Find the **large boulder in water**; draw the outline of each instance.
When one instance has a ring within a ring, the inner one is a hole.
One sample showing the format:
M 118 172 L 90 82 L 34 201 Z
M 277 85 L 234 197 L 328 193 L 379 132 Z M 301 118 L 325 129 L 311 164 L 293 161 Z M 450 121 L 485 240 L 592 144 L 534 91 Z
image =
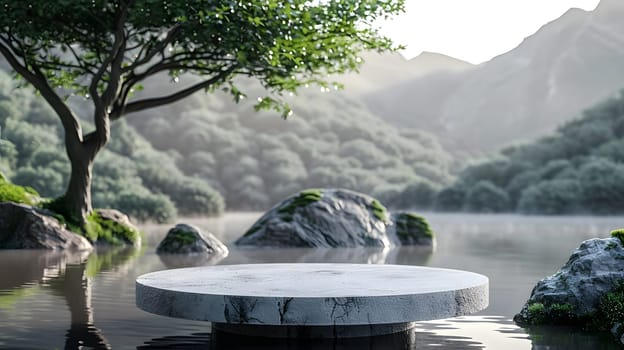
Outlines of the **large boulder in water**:
M 313 189 L 303 191 L 286 199 L 267 212 L 248 230 L 246 234 L 234 243 L 240 246 L 293 247 L 389 247 L 401 245 L 403 240 L 398 237 L 397 232 L 407 233 L 413 226 L 397 231 L 391 215 L 377 200 L 369 196 L 352 191 L 340 189 Z M 409 244 L 427 243 L 414 239 Z
M 600 239 L 591 239 L 583 242 L 573 253 L 566 264 L 553 275 L 545 278 L 537 283 L 533 290 L 529 299 L 520 312 L 513 319 L 522 325 L 555 324 L 553 325 L 569 324 L 578 325 L 584 328 L 601 328 L 605 330 L 613 329 L 620 336 L 624 330 L 621 326 L 624 309 L 624 244 L 618 237 Z
M 48 212 L 25 205 L 8 202 L 0 203 L 0 249 L 41 249 L 60 250 L 64 249 L 73 250 L 91 250 L 93 247 L 89 241 L 83 237 L 68 230 L 55 218 L 51 216 Z
M 227 256 L 229 252 L 227 247 L 213 235 L 210 233 L 202 233 L 197 227 L 186 224 L 179 224 L 167 232 L 166 236 L 157 248 L 157 254 L 204 254 L 219 257 L 223 257 Z

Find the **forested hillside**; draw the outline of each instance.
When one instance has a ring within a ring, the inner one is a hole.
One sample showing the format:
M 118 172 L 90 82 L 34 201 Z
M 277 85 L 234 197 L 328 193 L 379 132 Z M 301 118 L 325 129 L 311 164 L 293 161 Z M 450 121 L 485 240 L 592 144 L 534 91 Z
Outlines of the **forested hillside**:
M 401 195 L 409 185 L 424 187 L 430 192 L 450 182 L 451 157 L 441 148 L 434 136 L 415 130 L 394 128 L 371 114 L 363 105 L 338 92 L 322 92 L 315 88 L 304 89 L 300 95 L 289 99 L 296 114 L 285 121 L 275 112 L 255 112 L 252 106 L 262 91 L 251 84 L 243 84 L 249 90 L 249 97 L 236 106 L 226 94 L 199 94 L 177 104 L 140 115 L 133 115 L 113 125 L 111 142 L 95 163 L 93 189 L 94 207 L 115 207 L 140 220 L 152 219 L 160 221 L 170 220 L 177 212 L 181 215 L 209 215 L 221 212 L 226 201 L 229 210 L 263 210 L 292 193 L 308 187 L 342 187 L 376 195 L 389 203 L 401 204 Z M 42 100 L 27 88 L 16 89 L 15 84 L 8 75 L 0 72 L 0 170 L 18 184 L 32 186 L 44 196 L 54 197 L 63 193 L 69 173 L 69 166 L 63 146 L 62 129 L 57 118 Z M 146 83 L 146 89 L 166 89 L 170 79 L 159 80 Z M 72 103 L 82 116 L 89 116 L 79 98 Z
M 438 193 L 436 207 L 442 210 L 462 210 L 478 212 L 518 212 L 534 214 L 566 214 L 581 213 L 604 214 L 624 214 L 624 93 L 586 111 L 582 118 L 565 124 L 557 133 L 532 143 L 507 148 L 495 159 L 471 166 L 464 170 L 455 184 Z
M 112 141 L 94 165 L 93 202 L 95 207 L 111 207 L 119 209 L 139 220 L 171 221 L 177 212 L 182 215 L 212 215 L 221 213 L 224 208 L 223 198 L 204 181 L 187 176 L 177 169 L 174 158 L 166 153 L 154 150 L 151 145 L 123 121 L 113 124 Z M 54 197 L 61 195 L 66 187 L 70 170 L 63 144 L 63 132 L 59 120 L 42 99 L 26 88 L 16 89 L 15 84 L 7 74 L 0 72 L 0 171 L 16 183 L 33 187 L 43 196 Z
M 207 181 L 225 197 L 229 209 L 264 209 L 288 195 L 303 188 L 316 187 L 341 187 L 372 194 L 391 203 L 408 185 L 424 183 L 433 186 L 446 185 L 451 179 L 449 172 L 452 159 L 431 135 L 417 130 L 395 128 L 371 114 L 364 105 L 349 98 L 344 93 L 316 88 L 303 89 L 299 95 L 287 99 L 296 114 L 284 121 L 276 113 L 266 112 L 255 113 L 252 106 L 263 93 L 260 88 L 250 83 L 240 82 L 249 96 L 237 106 L 224 94 L 197 95 L 181 103 L 160 109 L 157 113 L 148 113 L 130 117 L 127 121 L 159 150 L 175 151 L 178 166 L 184 173 Z M 159 84 L 152 84 L 145 89 L 166 89 L 162 79 Z

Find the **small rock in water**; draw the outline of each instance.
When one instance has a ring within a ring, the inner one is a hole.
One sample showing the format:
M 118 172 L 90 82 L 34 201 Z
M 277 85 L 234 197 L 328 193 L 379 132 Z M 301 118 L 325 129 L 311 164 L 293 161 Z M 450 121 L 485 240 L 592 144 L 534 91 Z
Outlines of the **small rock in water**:
M 157 248 L 157 254 L 196 254 L 198 253 L 224 256 L 228 255 L 228 248 L 211 233 L 202 233 L 197 227 L 186 224 L 178 224 L 168 232 L 166 236 Z
M 424 218 L 413 213 L 405 212 L 398 212 L 391 215 L 392 222 L 391 229 L 402 245 L 416 245 L 433 246 L 435 243 L 435 237 L 428 223 Z

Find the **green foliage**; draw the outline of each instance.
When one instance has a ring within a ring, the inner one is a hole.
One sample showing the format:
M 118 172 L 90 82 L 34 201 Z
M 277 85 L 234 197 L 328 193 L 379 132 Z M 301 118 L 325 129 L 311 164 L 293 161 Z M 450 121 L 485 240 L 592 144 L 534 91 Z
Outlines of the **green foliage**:
M 619 228 L 621 229 L 616 229 L 611 231 L 610 233 L 611 237 L 618 238 L 624 245 L 624 228 Z
M 160 244 L 167 246 L 171 245 L 172 243 L 176 242 L 184 244 L 191 244 L 197 240 L 197 236 L 192 232 L 187 231 L 177 228 L 172 231 L 172 232 L 168 233 L 164 241 Z
M 326 88 L 331 84 L 325 80 L 327 75 L 356 69 L 359 64 L 358 53 L 363 50 L 386 50 L 395 48 L 389 39 L 381 36 L 372 24 L 378 19 L 402 12 L 404 4 L 402 0 L 360 2 L 353 0 L 311 3 L 306 0 L 296 0 L 285 3 L 276 0 L 235 2 L 214 5 L 200 0 L 167 3 L 164 7 L 160 1 L 139 0 L 126 7 L 126 2 L 97 0 L 78 4 L 74 1 L 22 1 L 0 0 L 4 15 L 0 19 L 1 37 L 22 49 L 12 53 L 35 65 L 44 68 L 41 72 L 52 87 L 62 87 L 69 93 L 88 95 L 91 80 L 82 78 L 96 75 L 98 65 L 106 61 L 115 47 L 115 30 L 120 23 L 126 34 L 124 50 L 130 47 L 141 48 L 125 55 L 121 73 L 124 82 L 132 82 L 125 87 L 141 89 L 142 74 L 150 68 L 155 72 L 166 71 L 174 79 L 181 74 L 181 66 L 187 72 L 210 77 L 218 76 L 224 71 L 231 72 L 221 76 L 208 86 L 212 90 L 222 86 L 237 101 L 248 95 L 237 87 L 232 77 L 237 73 L 255 75 L 265 88 L 278 95 L 259 98 L 255 107 L 259 109 L 275 109 L 288 116 L 290 111 L 287 103 L 279 100 L 282 92 L 292 92 L 304 85 L 314 83 Z M 105 71 L 98 87 L 103 90 L 111 79 L 112 71 Z M 174 62 L 170 67 L 157 65 Z M 26 22 L 13 19 L 29 18 Z M 82 49 L 73 50 L 76 45 Z
M 303 89 L 296 98 L 289 98 L 288 102 L 298 113 L 286 122 L 266 113 L 253 114 L 248 106 L 254 102 L 243 100 L 240 105 L 224 104 L 222 95 L 212 96 L 213 100 L 191 98 L 189 104 L 162 107 L 162 113 L 149 113 L 127 120 L 158 149 L 167 150 L 177 155 L 176 164 L 185 174 L 207 181 L 223 195 L 228 209 L 263 210 L 304 188 L 345 188 L 373 195 L 392 207 L 400 207 L 392 202 L 399 197 L 400 202 L 415 208 L 422 205 L 410 195 L 400 195 L 407 184 L 427 183 L 434 190 L 449 182 L 451 158 L 434 140 L 404 136 L 400 131 L 377 118 L 363 105 L 337 93 L 322 93 L 309 89 Z M 145 164 L 156 164 L 154 171 L 140 172 L 144 182 L 152 190 L 162 187 L 157 177 L 177 172 L 168 167 L 163 171 L 159 161 L 145 161 Z M 349 144 L 354 140 L 371 148 L 356 151 L 353 147 L 342 148 L 342 144 Z M 368 154 L 377 158 L 377 165 L 364 161 Z M 262 93 L 260 88 L 247 83 L 255 95 Z M 158 91 L 164 88 L 156 83 L 145 88 Z M 170 115 L 180 116 L 175 124 L 168 122 Z M 394 190 L 380 194 L 385 188 Z
M 624 213 L 624 128 L 624 93 L 595 106 L 585 112 L 582 118 L 565 124 L 554 134 L 534 142 L 505 149 L 500 157 L 468 168 L 462 172 L 453 188 L 461 187 L 471 189 L 480 181 L 488 181 L 506 193 L 510 210 L 531 214 L 545 214 L 549 215 L 587 213 L 592 214 L 611 215 Z M 449 194 L 443 190 L 438 195 L 438 201 Z M 470 208 L 468 195 L 464 200 L 465 208 Z
M 377 219 L 382 221 L 384 222 L 388 222 L 388 212 L 385 206 L 382 205 L 377 199 L 373 199 L 370 204 L 370 210 L 371 208 L 373 214 Z
M 398 213 L 395 218 L 396 229 L 397 235 L 407 237 L 424 237 L 433 238 L 434 234 L 425 218 L 412 213 Z
M 624 284 L 621 284 L 610 292 L 602 296 L 599 302 L 598 309 L 598 313 L 602 320 L 601 324 L 610 328 L 617 323 L 621 323 L 624 319 Z M 621 236 L 617 237 L 621 239 Z
M 309 189 L 302 191 L 295 197 L 284 207 L 280 208 L 279 213 L 283 213 L 291 215 L 293 214 L 297 208 L 304 207 L 312 203 L 320 201 L 323 195 L 321 191 L 317 189 Z
M 578 324 L 583 321 L 575 314 L 571 305 L 566 303 L 561 304 L 557 303 L 549 305 L 545 305 L 541 303 L 532 303 L 527 307 L 528 315 L 528 320 L 531 325 L 556 324 L 559 325 L 569 325 Z
M 126 214 L 132 218 L 141 222 L 152 220 L 158 223 L 165 223 L 172 222 L 175 218 L 177 214 L 176 208 L 167 195 L 158 194 L 154 194 L 148 191 L 144 190 L 139 192 L 129 191 L 125 191 L 119 194 L 114 201 L 112 206 Z
M 13 184 L 10 182 L 0 173 L 0 202 L 12 202 L 30 205 L 36 204 L 40 201 L 40 197 L 38 193 L 33 189 L 29 187 L 25 187 Z
M 249 94 L 238 85 L 237 76 L 254 77 L 261 84 L 261 95 L 253 99 L 254 108 L 279 111 L 284 118 L 293 114 L 285 96 L 313 83 L 325 91 L 333 84 L 326 78 L 335 74 L 356 70 L 361 62 L 360 51 L 381 51 L 397 49 L 388 38 L 383 37 L 374 25 L 378 19 L 403 12 L 404 0 L 379 0 L 367 1 L 343 0 L 327 2 L 260 0 L 216 4 L 197 0 L 165 3 L 151 0 L 123 1 L 22 1 L 0 0 L 3 15 L 0 19 L 0 52 L 25 83 L 31 83 L 48 101 L 68 129 L 61 136 L 47 109 L 40 104 L 32 105 L 27 117 L 20 115 L 8 120 L 7 140 L 17 146 L 19 167 L 24 166 L 41 147 L 58 148 L 65 144 L 59 140 L 82 142 L 81 133 L 89 140 L 101 141 L 101 132 L 83 133 L 70 109 L 93 115 L 95 123 L 85 128 L 101 131 L 101 127 L 128 114 L 171 103 L 200 90 L 209 92 L 224 91 L 237 103 Z M 154 179 L 139 168 L 141 180 L 150 191 L 167 195 L 184 215 L 208 215 L 221 213 L 224 206 L 221 198 L 205 181 L 194 181 L 184 176 L 171 179 Z M 282 150 L 266 157 L 267 172 L 272 171 L 277 176 L 264 179 L 265 188 L 273 196 L 280 196 L 299 188 L 287 180 L 303 182 L 307 175 L 305 167 Z M 156 97 L 149 99 L 147 91 L 137 95 L 146 79 L 161 73 L 169 74 L 172 83 Z M 141 145 L 133 142 L 119 142 L 110 149 L 138 161 Z M 175 85 L 183 75 L 194 77 L 194 83 L 183 88 Z M 71 96 L 84 96 L 88 103 L 66 104 Z M 2 114 L 2 122 L 20 112 L 6 107 Z M 294 173 L 278 166 L 285 159 L 298 169 Z M 112 195 L 94 194 L 98 201 L 111 202 Z M 101 186 L 112 194 L 115 184 L 111 181 Z M 204 142 L 207 136 L 196 132 L 194 137 Z M 35 172 L 40 163 L 28 164 Z M 141 186 L 136 181 L 125 180 L 135 187 Z M 194 150 L 205 148 L 191 143 Z M 172 164 L 157 164 L 159 168 Z
M 540 303 L 533 303 L 529 305 L 527 309 L 530 322 L 535 325 L 543 324 L 547 318 L 546 308 L 545 308 L 544 304 Z
M 509 201 L 508 194 L 502 189 L 488 181 L 479 181 L 467 192 L 465 205 L 467 210 L 471 212 L 497 213 L 509 210 Z
M 437 194 L 440 190 L 440 186 L 428 180 L 413 182 L 407 186 L 396 196 L 389 201 L 385 202 L 391 207 L 400 208 L 404 209 L 407 208 L 419 209 L 423 210 L 432 208 Z
M 141 238 L 140 232 L 133 228 L 121 224 L 112 220 L 106 219 L 102 217 L 95 211 L 87 216 L 87 220 L 82 233 L 93 243 L 104 243 L 114 245 L 131 244 L 133 245 L 138 243 Z
M 529 187 L 523 191 L 518 202 L 518 211 L 529 214 L 545 214 L 549 215 L 560 214 L 572 214 L 580 210 L 580 206 L 578 202 L 581 186 L 578 180 L 548 180 Z
M 438 192 L 435 198 L 435 209 L 439 211 L 452 212 L 460 212 L 463 208 L 466 195 L 466 191 L 461 187 L 455 186 L 453 187 L 448 187 L 443 189 Z

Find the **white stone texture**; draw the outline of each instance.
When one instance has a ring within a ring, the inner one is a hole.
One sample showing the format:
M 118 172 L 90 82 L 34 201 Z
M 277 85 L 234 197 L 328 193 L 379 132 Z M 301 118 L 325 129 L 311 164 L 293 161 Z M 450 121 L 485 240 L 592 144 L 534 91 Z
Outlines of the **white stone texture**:
M 139 308 L 160 315 L 228 324 L 313 326 L 397 324 L 425 320 L 439 319 L 474 313 L 488 306 L 488 279 L 484 276 L 466 271 L 395 265 L 321 264 L 254 264 L 250 265 L 227 265 L 169 270 L 151 273 L 138 277 L 136 284 L 136 303 Z

